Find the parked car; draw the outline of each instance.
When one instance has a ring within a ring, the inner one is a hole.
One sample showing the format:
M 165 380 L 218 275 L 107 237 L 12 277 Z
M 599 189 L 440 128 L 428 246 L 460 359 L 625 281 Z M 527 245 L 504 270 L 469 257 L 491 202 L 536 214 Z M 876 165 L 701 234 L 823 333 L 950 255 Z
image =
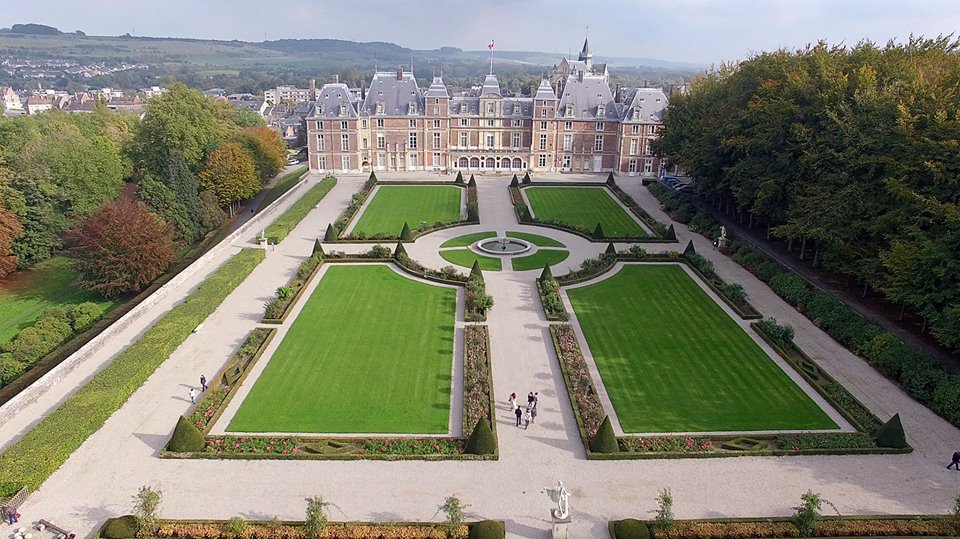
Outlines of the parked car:
M 287 161 L 287 165 L 295 165 L 300 163 L 300 160 L 296 159 L 288 159 Z

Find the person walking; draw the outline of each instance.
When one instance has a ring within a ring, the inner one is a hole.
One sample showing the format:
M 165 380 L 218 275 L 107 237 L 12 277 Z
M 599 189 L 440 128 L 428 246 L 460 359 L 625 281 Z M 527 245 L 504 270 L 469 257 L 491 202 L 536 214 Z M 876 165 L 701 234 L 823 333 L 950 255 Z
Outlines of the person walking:
M 531 413 L 530 408 L 528 408 L 523 412 L 524 427 L 525 431 L 528 428 L 532 418 L 531 417 Z
M 511 405 L 511 409 L 514 411 L 518 408 L 517 397 L 515 392 L 510 395 L 508 401 Z
M 207 381 L 205 377 L 206 376 L 202 374 L 200 377 L 201 392 L 206 392 L 204 391 L 208 388 L 207 384 Z
M 535 398 L 533 392 L 529 392 L 527 397 L 528 407 L 530 407 L 533 403 Z
M 517 406 L 514 411 L 516 418 L 516 426 L 519 427 L 521 426 L 522 414 L 523 414 L 519 406 Z
M 947 470 L 953 467 L 958 471 L 960 471 L 960 451 L 955 451 L 952 456 L 952 462 L 947 466 Z
M 196 404 L 196 393 L 195 389 L 191 387 L 189 391 L 189 396 L 192 404 Z
M 534 423 L 537 415 L 537 408 L 538 407 L 534 406 L 530 409 L 530 417 L 531 415 L 530 423 Z
M 538 392 L 534 392 L 532 406 L 533 409 L 537 409 L 536 408 L 538 404 L 539 400 Z

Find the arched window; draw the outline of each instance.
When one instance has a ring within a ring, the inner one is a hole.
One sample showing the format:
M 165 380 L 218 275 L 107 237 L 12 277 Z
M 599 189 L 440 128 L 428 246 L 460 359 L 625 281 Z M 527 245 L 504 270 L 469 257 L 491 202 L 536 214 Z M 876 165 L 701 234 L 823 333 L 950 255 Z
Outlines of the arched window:
M 461 157 L 459 160 L 458 165 L 459 168 L 468 168 L 469 164 L 469 160 L 465 157 Z
M 479 168 L 480 166 L 480 160 L 476 157 L 474 157 L 470 159 L 470 168 Z
M 495 168 L 495 159 L 491 157 L 486 159 L 486 168 L 493 169 Z
M 511 167 L 511 160 L 508 158 L 501 160 L 501 167 L 506 169 L 510 169 Z
M 513 168 L 516 169 L 522 169 L 522 162 L 520 158 L 514 158 L 513 161 Z

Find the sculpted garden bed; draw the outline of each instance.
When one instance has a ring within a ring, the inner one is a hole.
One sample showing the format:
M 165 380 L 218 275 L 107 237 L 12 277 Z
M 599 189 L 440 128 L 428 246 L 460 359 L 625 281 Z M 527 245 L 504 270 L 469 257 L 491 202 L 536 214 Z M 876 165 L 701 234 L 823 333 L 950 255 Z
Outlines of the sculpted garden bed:
M 863 537 L 956 537 L 960 530 L 960 525 L 951 517 L 932 515 L 919 516 L 838 517 L 832 516 L 818 517 L 805 534 L 800 530 L 808 524 L 787 518 L 757 519 L 678 520 L 665 527 L 655 521 L 645 521 L 630 519 L 611 521 L 609 525 L 611 539 L 631 539 L 641 537 L 652 537 L 656 539 L 742 539 L 820 537 L 844 538 Z

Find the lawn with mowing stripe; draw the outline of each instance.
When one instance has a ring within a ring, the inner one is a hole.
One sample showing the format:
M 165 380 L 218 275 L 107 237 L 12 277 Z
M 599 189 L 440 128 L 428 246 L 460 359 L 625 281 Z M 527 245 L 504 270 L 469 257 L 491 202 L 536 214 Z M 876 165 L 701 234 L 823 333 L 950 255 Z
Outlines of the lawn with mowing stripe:
M 593 231 L 597 223 L 601 224 L 606 237 L 647 237 L 646 232 L 614 199 L 603 187 L 564 187 L 542 186 L 528 188 L 524 190 L 537 219 L 544 221 L 553 221 L 573 226 L 582 226 L 589 234 Z
M 836 425 L 678 265 L 625 265 L 616 275 L 592 285 L 566 290 L 624 432 L 692 432 L 822 429 L 837 429 Z
M 387 265 L 342 266 L 330 265 L 226 429 L 232 432 L 372 433 L 408 433 L 439 434 L 448 432 L 450 407 L 456 297 L 456 289 L 422 283 L 399 275 Z
M 474 261 L 479 260 L 481 269 L 489 271 L 501 271 L 502 267 L 502 261 L 498 258 L 479 255 L 468 249 L 453 249 L 439 252 L 440 256 L 449 262 L 469 269 L 473 267 Z
M 568 258 L 569 252 L 565 250 L 544 250 L 542 249 L 531 255 L 512 259 L 512 267 L 514 271 L 523 271 L 537 269 L 541 269 L 547 264 L 554 265 L 559 263 Z
M 405 221 L 412 230 L 418 227 L 422 221 L 430 225 L 438 221 L 448 223 L 459 221 L 461 213 L 461 188 L 449 185 L 427 186 L 418 185 L 408 186 L 387 185 L 380 186 L 353 229 L 352 234 L 364 233 L 368 236 L 376 234 L 388 234 L 399 237 Z
M 480 232 L 458 236 L 450 239 L 441 244 L 440 248 L 457 247 L 467 247 L 482 239 L 491 238 L 496 236 L 496 232 L 491 231 Z
M 507 237 L 522 239 L 539 247 L 566 247 L 563 243 L 554 239 L 540 235 L 528 233 L 508 231 L 506 234 Z
M 87 291 L 73 284 L 77 276 L 66 257 L 54 257 L 29 269 L 9 275 L 0 282 L 0 342 L 6 342 L 24 328 L 32 325 L 44 310 L 55 307 L 64 307 L 85 302 L 94 302 L 105 312 L 115 306 L 118 302 L 103 299 L 99 294 Z

